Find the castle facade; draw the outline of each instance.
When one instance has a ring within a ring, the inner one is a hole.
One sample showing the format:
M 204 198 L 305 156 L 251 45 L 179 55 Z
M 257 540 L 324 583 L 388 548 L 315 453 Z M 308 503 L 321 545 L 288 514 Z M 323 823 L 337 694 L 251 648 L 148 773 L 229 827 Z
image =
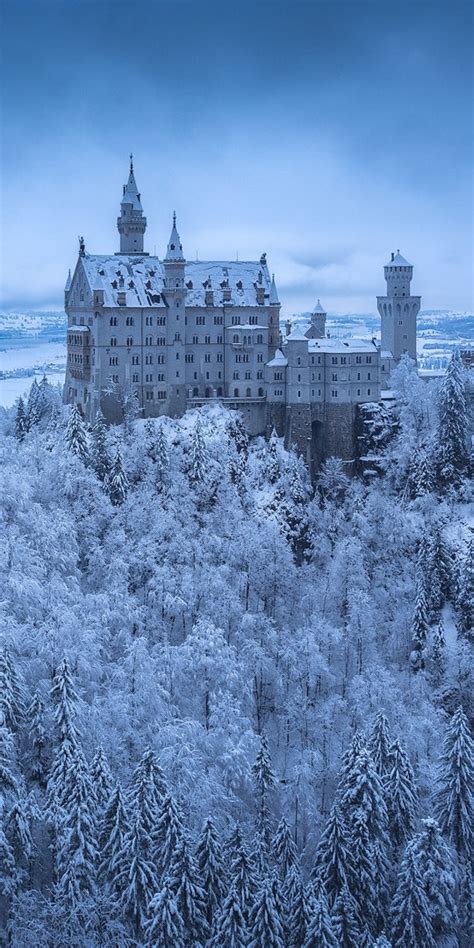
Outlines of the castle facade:
M 128 182 L 124 187 L 117 224 L 120 236 L 120 250 L 112 255 L 89 255 L 81 238 L 77 264 L 65 287 L 65 309 L 68 317 L 66 378 L 63 401 L 77 405 L 87 420 L 92 421 L 100 408 L 109 422 L 121 421 L 124 401 L 132 394 L 140 417 L 154 417 L 164 414 L 179 418 L 188 409 L 216 399 L 241 412 L 251 435 L 268 433 L 273 427 L 302 453 L 313 471 L 324 457 L 335 455 L 350 461 L 354 454 L 354 428 L 358 404 L 380 400 L 380 392 L 386 387 L 391 369 L 404 351 L 416 360 L 416 320 L 421 298 L 409 295 L 413 268 L 398 252 L 386 266 L 387 295 L 376 299 L 383 326 L 381 346 L 367 340 L 327 338 L 325 312 L 318 299 L 308 327 L 280 334 L 280 305 L 274 277 L 270 275 L 265 253 L 256 261 L 186 261 L 174 216 L 165 258 L 149 255 L 144 249 L 146 222 L 131 160 Z

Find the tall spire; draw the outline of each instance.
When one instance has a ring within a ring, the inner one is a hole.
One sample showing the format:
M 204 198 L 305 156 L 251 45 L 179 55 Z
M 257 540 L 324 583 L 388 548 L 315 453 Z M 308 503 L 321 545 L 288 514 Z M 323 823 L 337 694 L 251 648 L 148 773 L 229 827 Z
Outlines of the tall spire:
M 147 223 L 141 203 L 141 196 L 138 190 L 134 174 L 133 156 L 130 152 L 130 164 L 128 182 L 123 187 L 123 193 L 121 201 L 121 211 L 117 223 L 120 236 L 120 254 L 144 253 L 144 235 Z
M 184 259 L 183 249 L 177 229 L 176 222 L 176 213 L 174 210 L 173 215 L 173 221 L 171 233 L 167 248 L 167 252 L 165 257 L 165 261 L 183 261 Z
M 276 287 L 274 274 L 272 274 L 272 278 L 269 297 L 269 304 L 272 305 L 280 305 L 280 304 Z

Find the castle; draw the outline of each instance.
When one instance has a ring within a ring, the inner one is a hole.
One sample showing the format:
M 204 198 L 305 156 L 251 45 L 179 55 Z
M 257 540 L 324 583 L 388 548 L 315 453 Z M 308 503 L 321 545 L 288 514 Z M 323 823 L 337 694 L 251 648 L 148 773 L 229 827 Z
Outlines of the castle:
M 354 455 L 354 430 L 359 404 L 379 401 L 392 367 L 405 351 L 416 360 L 416 321 L 421 299 L 410 295 L 413 267 L 397 252 L 384 268 L 387 294 L 376 299 L 381 319 L 381 345 L 366 340 L 329 338 L 326 334 L 326 314 L 318 299 L 308 329 L 295 328 L 283 336 L 280 331 L 280 303 L 274 277 L 270 275 L 265 253 L 256 261 L 186 261 L 174 216 L 165 258 L 152 257 L 143 249 L 146 224 L 131 157 L 128 181 L 124 186 L 117 225 L 120 236 L 120 251 L 111 255 L 90 255 L 80 237 L 79 257 L 72 278 L 70 272 L 65 289 L 65 309 L 68 317 L 67 360 L 64 402 L 76 404 L 88 421 L 92 421 L 100 408 L 110 423 L 122 420 L 124 398 L 133 393 L 140 417 L 181 416 L 186 410 L 217 399 L 242 413 L 250 435 L 267 434 L 274 428 L 302 453 L 313 473 L 325 457 L 337 456 L 349 461 Z

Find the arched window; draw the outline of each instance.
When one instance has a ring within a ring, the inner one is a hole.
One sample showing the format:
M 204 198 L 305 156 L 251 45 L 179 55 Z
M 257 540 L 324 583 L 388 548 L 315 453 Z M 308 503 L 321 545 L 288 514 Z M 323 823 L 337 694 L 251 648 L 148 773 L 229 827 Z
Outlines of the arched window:
M 239 390 L 238 388 L 234 388 L 234 397 L 238 398 L 239 396 Z
M 264 391 L 262 387 L 259 387 L 258 392 L 258 396 L 261 397 L 264 395 Z
M 117 338 L 115 337 L 111 337 L 110 344 L 111 347 L 115 347 L 117 344 Z
M 246 389 L 246 397 L 251 397 L 251 389 L 252 388 L 248 387 Z
M 205 397 L 207 398 L 211 397 L 211 389 L 208 387 L 206 387 L 205 392 Z
M 199 394 L 199 389 L 196 387 L 194 387 L 193 390 L 193 397 L 197 397 Z
M 233 337 L 233 343 L 237 343 L 239 342 L 239 338 L 238 334 L 234 334 Z
M 263 344 L 263 336 L 262 334 L 258 334 L 257 337 L 257 344 Z
M 129 336 L 128 338 L 127 336 L 127 347 L 132 347 L 133 345 L 133 338 Z

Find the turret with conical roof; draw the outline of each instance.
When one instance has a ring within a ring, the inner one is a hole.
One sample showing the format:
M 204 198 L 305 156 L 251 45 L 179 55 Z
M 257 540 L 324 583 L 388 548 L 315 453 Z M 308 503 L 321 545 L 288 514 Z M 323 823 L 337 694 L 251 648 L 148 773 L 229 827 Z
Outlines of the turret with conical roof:
M 120 235 L 120 254 L 144 254 L 144 235 L 147 224 L 141 203 L 141 196 L 138 190 L 134 174 L 133 155 L 130 154 L 130 165 L 128 181 L 123 187 L 123 193 L 121 201 L 121 213 L 117 220 L 117 225 Z
M 177 229 L 176 222 L 176 212 L 173 212 L 173 221 L 171 233 L 168 244 L 165 259 L 164 257 L 165 262 L 172 261 L 184 261 L 183 249 Z
M 324 308 L 321 304 L 319 297 L 311 315 L 311 321 L 306 333 L 306 337 L 311 339 L 318 338 L 324 338 L 326 331 L 326 318 L 327 314 Z

